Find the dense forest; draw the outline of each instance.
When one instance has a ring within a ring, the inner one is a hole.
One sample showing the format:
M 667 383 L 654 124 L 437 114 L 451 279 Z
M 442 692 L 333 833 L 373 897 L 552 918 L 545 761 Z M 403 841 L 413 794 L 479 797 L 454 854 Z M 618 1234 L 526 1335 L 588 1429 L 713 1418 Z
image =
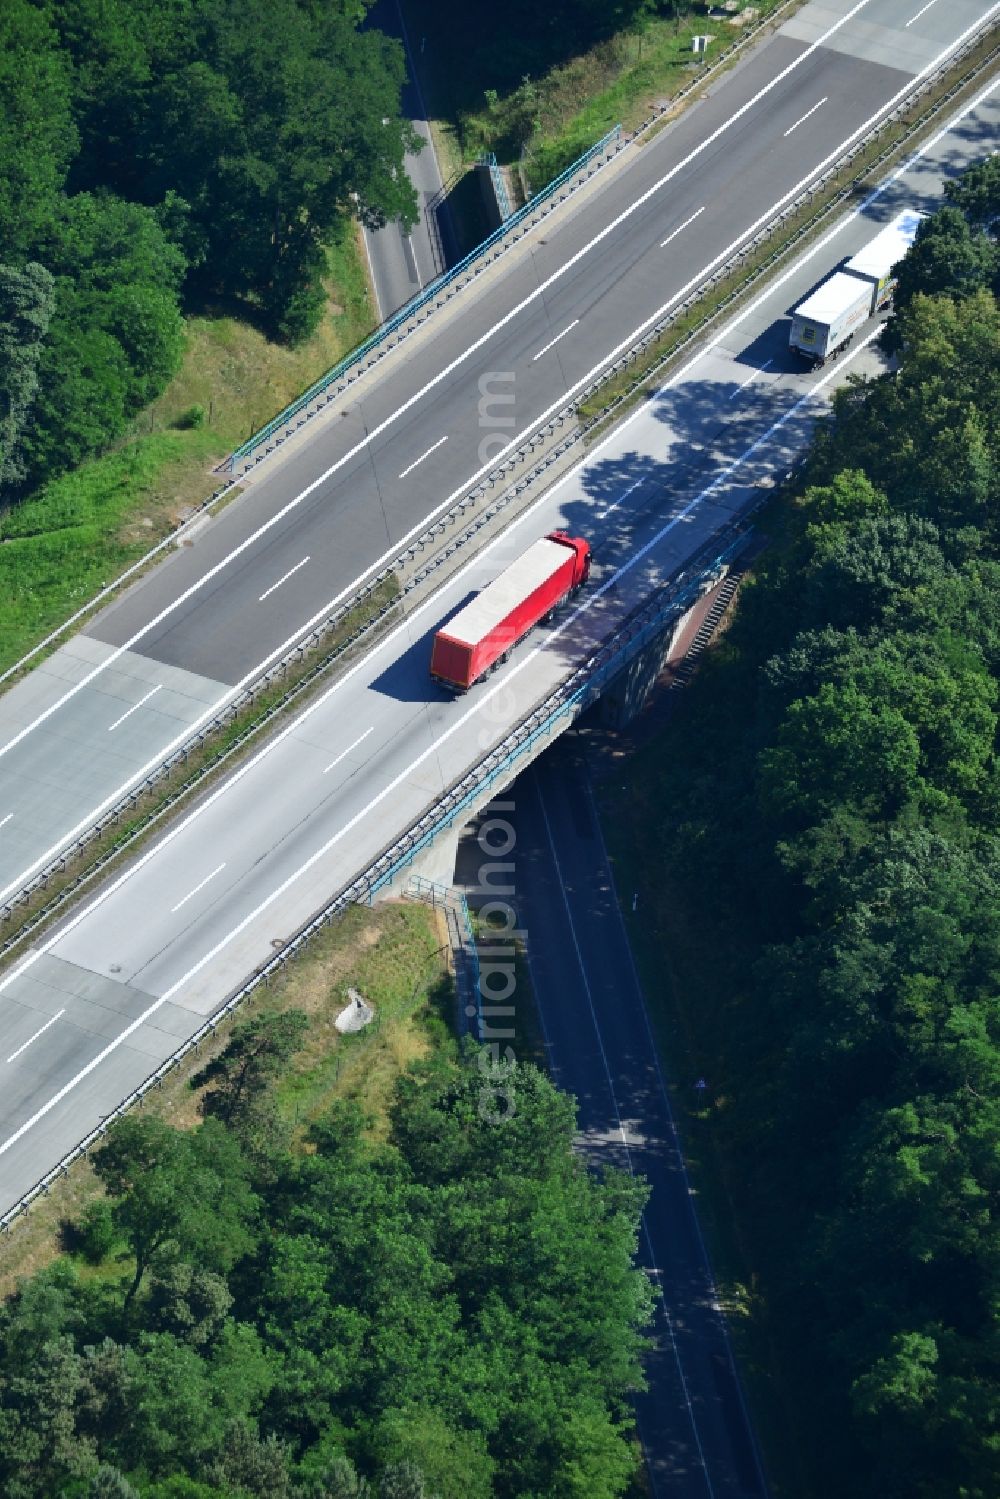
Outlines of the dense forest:
M 626 1490 L 635 1466 L 628 1395 L 640 1384 L 639 1354 L 652 1300 L 647 1280 L 632 1264 L 645 1189 L 626 1177 L 593 1178 L 573 1151 L 574 1105 L 531 1066 L 483 1069 L 475 1059 L 458 1060 L 446 1043 L 398 1083 L 388 1141 L 372 1140 L 354 1104 L 339 1103 L 297 1140 L 274 1106 L 269 1087 L 300 1041 L 306 1018 L 294 1010 L 244 1022 L 211 1072 L 202 1125 L 187 1133 L 139 1113 L 118 1124 L 94 1160 L 106 1192 L 67 1231 L 78 1252 L 28 1281 L 0 1312 L 0 1488 L 6 1499 L 293 1499 L 542 1499 L 612 1499 Z
M 405 74 L 401 44 L 366 26 L 364 0 L 5 0 L 0 7 L 0 500 L 9 500 L 73 466 L 123 432 L 134 414 L 161 391 L 178 366 L 183 346 L 182 307 L 233 307 L 291 341 L 312 331 L 323 307 L 324 243 L 347 213 L 371 222 L 415 216 L 415 198 L 402 164 L 414 134 L 398 112 Z
M 728 637 L 652 760 L 636 825 L 649 865 L 660 868 L 687 942 L 714 956 L 685 1015 L 717 1099 L 713 1117 L 751 1261 L 759 1274 L 812 1493 L 866 1499 L 989 1499 L 1000 1492 L 1000 1243 L 997 1225 L 1000 1154 L 1000 778 L 997 737 L 1000 648 L 1000 156 L 950 186 L 947 206 L 923 225 L 901 275 L 895 316 L 884 337 L 900 360 L 895 374 L 849 381 L 819 432 L 801 483 L 763 519 L 772 541 L 744 594 Z

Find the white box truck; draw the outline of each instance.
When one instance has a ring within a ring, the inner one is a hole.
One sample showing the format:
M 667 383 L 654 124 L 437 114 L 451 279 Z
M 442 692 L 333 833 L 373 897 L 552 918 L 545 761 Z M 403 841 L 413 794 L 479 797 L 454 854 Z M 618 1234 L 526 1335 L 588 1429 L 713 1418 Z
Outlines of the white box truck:
M 789 339 L 790 347 L 820 366 L 836 352 L 850 343 L 859 327 L 890 301 L 896 282 L 894 270 L 914 241 L 918 225 L 924 215 L 913 209 L 904 209 L 861 250 L 844 264 L 793 310 Z

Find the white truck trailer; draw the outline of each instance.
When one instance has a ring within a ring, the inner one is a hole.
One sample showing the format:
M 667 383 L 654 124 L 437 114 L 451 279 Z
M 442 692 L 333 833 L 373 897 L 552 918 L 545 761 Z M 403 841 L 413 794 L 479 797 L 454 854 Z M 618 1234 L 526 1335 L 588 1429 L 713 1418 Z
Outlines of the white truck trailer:
M 913 209 L 904 209 L 865 246 L 793 310 L 789 346 L 818 366 L 849 344 L 860 326 L 890 301 L 896 282 L 894 270 L 914 241 L 919 223 L 925 215 Z

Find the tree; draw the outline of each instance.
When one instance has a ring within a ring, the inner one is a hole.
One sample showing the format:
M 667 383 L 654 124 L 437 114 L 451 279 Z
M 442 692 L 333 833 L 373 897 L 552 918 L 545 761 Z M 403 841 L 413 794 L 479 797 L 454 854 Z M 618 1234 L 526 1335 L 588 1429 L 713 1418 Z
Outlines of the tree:
M 885 514 L 889 508 L 886 495 L 876 488 L 862 471 L 855 469 L 845 469 L 835 475 L 829 485 L 808 487 L 805 491 L 801 503 L 811 526 L 840 526 L 864 518 Z
M 144 1312 L 144 1321 L 149 1330 L 170 1332 L 179 1339 L 199 1348 L 214 1343 L 218 1337 L 233 1303 L 233 1298 L 224 1279 L 218 1274 L 181 1262 L 165 1265 L 151 1274 L 148 1299 Z
M 37 362 L 37 388 L 30 427 L 23 431 L 22 445 L 28 483 L 35 484 L 74 465 L 123 432 L 128 418 L 164 386 L 177 367 L 184 342 L 177 297 L 184 270 L 183 254 L 169 242 L 152 210 L 110 197 L 79 194 L 56 205 L 36 246 L 37 256 L 55 280 L 53 317 Z
M 202 1111 L 233 1125 L 254 1106 L 259 1097 L 280 1074 L 291 1057 L 301 1046 L 309 1021 L 301 1010 L 292 1009 L 284 1012 L 265 1011 L 253 1019 L 236 1025 L 231 1039 L 218 1059 L 202 1074 L 216 1085 L 204 1096 Z
M 415 220 L 417 202 L 404 170 L 404 155 L 421 143 L 398 109 L 404 76 L 402 47 L 373 28 L 359 29 L 365 11 L 343 1 L 320 7 L 297 0 L 196 0 L 188 7 L 163 10 L 150 27 L 147 7 L 138 0 L 118 0 L 113 20 L 91 0 L 74 0 L 60 12 L 60 30 L 78 73 L 81 150 L 73 181 L 90 189 L 101 187 L 156 205 L 172 193 L 189 207 L 189 226 L 200 242 L 198 283 L 205 292 L 250 297 L 294 337 L 314 326 L 320 303 L 309 292 L 323 266 L 322 248 L 344 215 L 355 210 L 373 225 L 398 216 L 408 226 Z M 277 33 L 283 40 L 277 55 L 270 41 Z
M 135 1272 L 125 1298 L 126 1311 L 151 1266 L 170 1255 L 187 1253 L 204 1261 L 208 1269 L 227 1270 L 252 1244 L 249 1229 L 257 1210 L 257 1199 L 249 1187 L 247 1166 L 234 1139 L 213 1120 L 190 1134 L 180 1133 L 156 1118 L 129 1116 L 117 1123 L 94 1158 L 94 1169 L 114 1200 L 115 1220 L 135 1259 Z
M 896 807 L 917 791 L 920 742 L 901 711 L 870 699 L 854 686 L 836 687 L 827 683 L 812 697 L 792 702 L 780 727 L 775 746 L 762 752 L 760 763 L 762 804 L 770 813 L 813 822 L 835 804 L 846 801 L 872 811 Z
M 371 1487 L 366 1479 L 358 1475 L 354 1466 L 347 1458 L 340 1456 L 324 1464 L 316 1474 L 305 1479 L 299 1488 L 303 1499 L 372 1499 Z
M 972 231 L 962 211 L 956 207 L 946 207 L 922 221 L 918 227 L 914 243 L 897 270 L 897 286 L 894 295 L 895 305 L 899 311 L 906 309 L 917 294 L 960 297 L 991 285 L 999 264 L 996 248 L 986 235 Z M 888 346 L 900 349 L 905 333 L 904 326 L 898 318 L 890 321 L 886 328 Z
M 208 1469 L 210 1480 L 220 1487 L 226 1487 L 264 1499 L 286 1499 L 291 1492 L 288 1464 L 290 1450 L 272 1435 L 263 1440 L 245 1420 L 234 1420 L 227 1427 L 221 1452 Z
M 0 241 L 4 258 L 19 267 L 32 257 L 38 234 L 60 193 L 78 140 L 71 116 L 71 74 L 67 58 L 60 50 L 50 14 L 26 0 L 6 0 L 0 11 L 0 96 L 5 104 L 0 116 Z
M 63 1335 L 42 1344 L 31 1363 L 21 1366 L 9 1365 L 0 1379 L 0 1471 L 3 1493 L 11 1499 L 34 1499 L 39 1494 L 57 1492 L 62 1481 L 85 1473 L 94 1460 L 91 1447 L 77 1439 L 74 1414 L 75 1399 L 81 1380 L 80 1361 L 68 1336 Z
M 437 1499 L 428 1489 L 423 1476 L 415 1464 L 405 1460 L 389 1465 L 380 1475 L 378 1490 L 379 1499 Z
M 30 263 L 22 270 L 0 265 L 0 494 L 24 477 L 25 469 L 19 455 L 20 438 L 38 386 L 38 367 L 42 345 L 52 315 L 54 282 L 49 272 L 40 265 Z
M 441 1499 L 493 1499 L 495 1465 L 488 1452 L 483 1433 L 454 1428 L 439 1412 L 427 1407 L 413 1407 L 405 1410 L 389 1410 L 380 1418 L 372 1440 L 373 1450 L 380 1464 L 386 1466 L 410 1461 L 419 1470 L 428 1487 Z
M 138 1492 L 117 1469 L 109 1465 L 102 1464 L 91 1480 L 86 1499 L 140 1499 Z
M 994 154 L 966 168 L 959 179 L 954 179 L 945 183 L 945 196 L 948 202 L 960 209 L 973 227 L 995 235 L 997 222 L 1000 217 L 1000 162 Z
M 217 1389 L 213 1388 L 209 1369 L 196 1352 L 167 1333 L 143 1333 L 125 1356 L 126 1376 L 125 1423 L 114 1447 L 127 1469 L 142 1468 L 152 1477 L 166 1477 L 179 1471 L 193 1475 L 222 1446 L 226 1424 Z

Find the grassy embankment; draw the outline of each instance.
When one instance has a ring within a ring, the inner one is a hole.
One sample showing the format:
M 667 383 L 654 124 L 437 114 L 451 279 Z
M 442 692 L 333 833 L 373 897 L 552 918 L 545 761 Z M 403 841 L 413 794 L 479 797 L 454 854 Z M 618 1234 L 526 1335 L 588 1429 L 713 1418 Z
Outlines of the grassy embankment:
M 109 452 L 50 484 L 0 519 L 0 670 L 11 665 L 176 525 L 192 507 L 213 492 L 222 480 L 212 471 L 222 458 L 371 332 L 374 321 L 362 251 L 354 227 L 349 225 L 328 254 L 329 305 L 317 333 L 295 350 L 272 342 L 250 324 L 231 316 L 198 316 L 187 319 L 187 347 L 181 369 L 161 397 L 137 417 L 130 435 Z M 206 416 L 202 426 L 182 425 L 192 407 L 200 407 Z
M 337 1098 L 353 1098 L 371 1119 L 373 1136 L 384 1137 L 395 1078 L 440 1042 L 451 1016 L 452 984 L 447 968 L 446 934 L 436 915 L 424 905 L 400 902 L 371 908 L 354 907 L 318 937 L 249 1008 L 238 1013 L 237 1021 L 269 1009 L 282 1011 L 294 1007 L 308 1014 L 310 1025 L 303 1048 L 292 1059 L 277 1089 L 278 1104 L 299 1135 Z M 103 1191 L 87 1162 L 79 1161 L 0 1242 L 0 1297 L 12 1293 L 19 1280 L 51 1262 L 61 1251 L 61 1225 L 67 1220 L 77 1221 L 85 1207 Z M 226 1045 L 234 1022 L 226 1021 L 211 1044 L 186 1059 L 143 1104 L 143 1111 L 160 1116 L 176 1127 L 191 1128 L 200 1121 L 199 1102 L 203 1090 L 191 1082 Z M 375 1006 L 376 1020 L 366 1031 L 347 1037 L 338 1034 L 333 1024 L 353 985 Z M 126 1273 L 111 1265 L 98 1273 Z
M 752 18 L 743 13 L 724 20 L 708 19 L 703 12 L 674 19 L 651 17 L 641 31 L 624 30 L 575 55 L 540 63 L 527 79 L 492 98 L 486 95 L 496 78 L 474 75 L 468 55 L 459 50 L 461 37 L 438 0 L 410 0 L 406 7 L 411 36 L 427 40 L 416 58 L 445 182 L 485 150 L 494 150 L 502 164 L 523 163 L 528 190 L 537 191 L 617 124 L 630 131 L 649 117 L 653 109 L 675 95 L 737 38 Z M 695 34 L 712 36 L 706 52 L 696 62 L 691 47 Z M 753 9 L 754 17 L 766 17 L 782 0 L 761 0 Z

